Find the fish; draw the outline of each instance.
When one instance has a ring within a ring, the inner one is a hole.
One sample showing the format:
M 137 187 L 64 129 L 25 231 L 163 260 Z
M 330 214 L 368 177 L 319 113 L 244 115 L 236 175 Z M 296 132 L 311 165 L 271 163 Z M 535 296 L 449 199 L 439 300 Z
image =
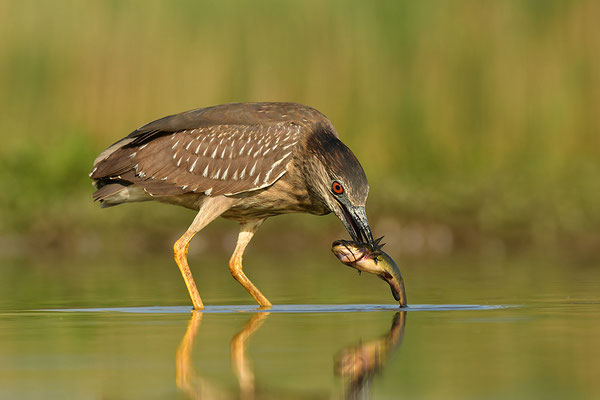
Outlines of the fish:
M 344 240 L 337 240 L 332 243 L 332 251 L 343 264 L 358 270 L 359 274 L 363 271 L 376 275 L 389 284 L 393 297 L 399 303 L 402 308 L 407 306 L 407 302 L 403 278 L 397 265 L 393 259 L 381 249 L 384 246 L 379 244 L 382 238 L 375 240 L 375 247 L 365 243 L 359 243 L 354 241 Z

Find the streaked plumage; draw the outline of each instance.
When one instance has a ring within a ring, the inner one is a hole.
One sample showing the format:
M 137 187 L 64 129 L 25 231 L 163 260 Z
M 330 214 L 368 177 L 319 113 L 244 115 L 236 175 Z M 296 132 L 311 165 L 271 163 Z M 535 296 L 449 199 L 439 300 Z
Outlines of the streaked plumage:
M 326 121 L 322 115 L 315 110 L 304 106 L 297 106 L 289 110 L 276 103 L 260 103 L 256 104 L 231 104 L 190 111 L 161 119 L 141 127 L 114 145 L 97 158 L 91 178 L 97 180 L 100 187 L 110 183 L 123 184 L 131 183 L 140 186 L 151 196 L 174 196 L 186 193 L 202 193 L 208 195 L 231 195 L 263 188 L 271 185 L 285 173 L 287 164 L 291 159 L 302 132 L 318 121 Z M 120 187 L 114 187 L 109 190 L 100 191 L 94 196 L 95 200 L 104 200 Z
M 216 217 L 221 216 L 239 221 L 243 226 L 233 259 L 238 259 L 241 273 L 241 254 L 253 233 L 266 217 L 292 212 L 305 212 L 320 215 L 335 211 L 355 240 L 373 240 L 364 209 L 369 187 L 362 167 L 350 150 L 341 142 L 331 122 L 322 114 L 313 108 L 293 103 L 233 103 L 189 111 L 166 117 L 142 126 L 108 148 L 97 157 L 90 175 L 98 189 L 92 197 L 106 207 L 127 202 L 155 200 L 199 210 L 198 216 L 186 234 L 181 250 L 187 252 L 187 246 L 194 234 Z M 345 189 L 343 196 L 332 196 L 331 181 L 343 182 Z M 261 304 L 269 302 L 256 290 L 254 294 L 248 284 L 241 282 Z M 178 262 L 183 274 L 188 264 L 181 258 Z M 250 232 L 247 241 L 241 239 L 242 232 Z M 188 280 L 192 279 L 190 273 L 186 280 L 190 294 L 194 299 Z M 263 302 L 256 297 L 260 295 L 264 298 Z

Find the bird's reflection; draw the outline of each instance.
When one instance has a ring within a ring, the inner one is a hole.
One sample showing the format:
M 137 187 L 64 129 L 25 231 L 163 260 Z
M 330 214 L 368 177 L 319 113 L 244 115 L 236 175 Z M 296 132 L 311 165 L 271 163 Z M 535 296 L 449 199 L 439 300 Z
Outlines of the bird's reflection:
M 382 369 L 388 358 L 401 343 L 404 332 L 406 320 L 406 311 L 400 311 L 395 314 L 390 331 L 382 337 L 342 349 L 335 358 L 335 373 L 343 377 L 346 382 L 346 387 L 345 398 L 352 399 L 367 398 L 370 385 L 375 374 Z
M 240 398 L 244 400 L 251 400 L 258 398 L 254 372 L 251 361 L 247 357 L 247 341 L 263 324 L 268 318 L 271 313 L 265 312 L 254 313 L 241 330 L 232 337 L 230 345 L 231 366 L 240 386 L 239 396 L 228 392 L 224 389 L 213 384 L 201 376 L 194 370 L 191 355 L 195 339 L 203 317 L 203 312 L 192 312 L 186 331 L 176 351 L 176 385 L 190 398 L 197 399 Z M 401 343 L 406 319 L 406 311 L 402 311 L 395 314 L 391 328 L 386 334 L 379 338 L 343 348 L 334 359 L 334 372 L 345 380 L 345 388 L 344 397 L 352 399 L 368 397 L 368 391 L 374 375 L 383 368 L 385 363 L 389 356 Z M 260 398 L 281 398 L 282 393 L 270 393 L 260 392 Z M 284 398 L 302 398 L 302 395 L 286 393 Z M 305 397 L 313 399 L 328 396 L 317 396 L 313 393 Z
M 202 312 L 193 311 L 185 333 L 178 347 L 176 354 L 176 385 L 191 398 L 201 399 L 231 398 L 231 394 L 207 381 L 195 371 L 192 364 L 191 355 L 195 338 L 203 316 Z M 270 314 L 266 312 L 260 312 L 252 315 L 242 329 L 231 340 L 230 349 L 232 368 L 238 380 L 240 387 L 240 399 L 251 400 L 255 398 L 255 382 L 254 373 L 250 362 L 246 356 L 246 343 L 249 338 L 262 324 Z
M 255 313 L 248 321 L 240 332 L 233 336 L 230 346 L 230 353 L 233 370 L 239 382 L 241 393 L 241 398 L 250 400 L 254 399 L 255 389 L 255 379 L 252 367 L 246 356 L 246 342 L 253 333 L 259 329 L 270 313 Z

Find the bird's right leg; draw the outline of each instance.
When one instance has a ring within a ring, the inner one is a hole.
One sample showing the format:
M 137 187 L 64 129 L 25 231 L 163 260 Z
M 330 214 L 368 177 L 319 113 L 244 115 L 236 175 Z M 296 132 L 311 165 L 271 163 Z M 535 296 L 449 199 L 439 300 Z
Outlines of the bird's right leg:
M 235 200 L 222 196 L 218 197 L 207 197 L 203 202 L 194 220 L 188 229 L 174 244 L 174 257 L 182 275 L 192 301 L 195 310 L 205 309 L 199 294 L 187 261 L 187 255 L 190 242 L 194 235 L 232 206 Z
M 246 247 L 252 238 L 255 232 L 260 226 L 265 219 L 261 219 L 249 222 L 242 223 L 237 242 L 236 247 L 229 263 L 230 271 L 232 275 L 254 298 L 260 305 L 262 307 L 271 307 L 272 305 L 270 301 L 259 291 L 243 272 L 242 259 L 244 251 Z

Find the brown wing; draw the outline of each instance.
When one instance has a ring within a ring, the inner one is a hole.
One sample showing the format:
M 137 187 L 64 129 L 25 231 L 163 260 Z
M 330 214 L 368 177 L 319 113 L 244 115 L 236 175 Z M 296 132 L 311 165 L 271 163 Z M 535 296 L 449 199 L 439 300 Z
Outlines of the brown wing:
M 278 121 L 270 120 L 251 125 L 233 124 L 204 125 L 194 129 L 185 129 L 172 132 L 167 132 L 155 129 L 150 124 L 134 132 L 126 138 L 110 147 L 97 160 L 90 177 L 105 184 L 112 180 L 130 182 L 140 186 L 152 196 L 169 196 L 192 192 L 210 195 L 230 195 L 260 189 L 271 185 L 286 173 L 286 167 L 299 140 L 303 127 L 291 121 Z

